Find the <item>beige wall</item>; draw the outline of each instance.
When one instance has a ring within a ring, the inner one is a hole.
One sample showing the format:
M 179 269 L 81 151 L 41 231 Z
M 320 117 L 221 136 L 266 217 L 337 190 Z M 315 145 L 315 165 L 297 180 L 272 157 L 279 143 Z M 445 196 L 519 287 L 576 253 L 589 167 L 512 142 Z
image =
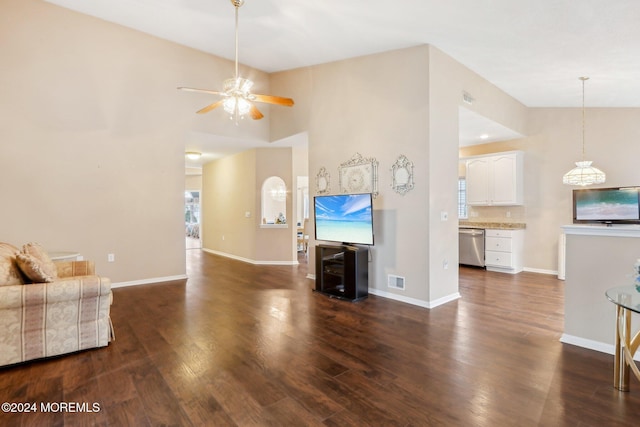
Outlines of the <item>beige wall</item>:
M 563 341 L 605 352 L 613 353 L 615 316 L 615 305 L 608 300 L 605 295 L 606 290 L 613 287 L 633 285 L 633 265 L 640 253 L 640 240 L 636 229 L 632 238 L 619 235 L 589 235 L 567 234 L 566 239 L 567 252 L 564 312 L 565 316 Z M 637 332 L 638 324 L 637 315 L 634 317 L 632 330 Z M 582 233 L 578 229 L 570 233 Z M 606 234 L 607 228 L 602 233 Z
M 194 130 L 229 136 L 268 140 L 269 123 L 252 123 L 240 127 L 209 115 L 200 116 L 193 113 L 213 100 L 209 96 L 177 91 L 176 86 L 215 87 L 233 73 L 233 63 L 134 31 L 37 0 L 3 0 L 0 4 L 0 122 L 0 193 L 4 202 L 0 215 L 0 239 L 18 245 L 37 240 L 50 250 L 74 250 L 97 262 L 97 271 L 118 283 L 185 275 L 184 224 L 184 148 L 189 131 Z M 259 91 L 268 87 L 266 73 L 254 73 Z M 107 253 L 114 253 L 116 262 L 107 264 Z
M 406 276 L 407 289 L 404 296 L 424 301 L 428 298 L 425 238 L 416 238 L 416 234 L 427 235 L 426 214 L 428 195 L 426 183 L 428 99 L 428 47 L 424 47 L 391 52 L 279 73 L 272 76 L 271 87 L 276 91 L 283 86 L 296 101 L 296 117 L 290 121 L 274 121 L 270 127 L 280 137 L 307 130 L 309 139 L 309 161 L 310 197 L 317 192 L 315 177 L 322 166 L 330 173 L 330 188 L 332 193 L 339 193 L 338 167 L 358 153 L 365 157 L 373 157 L 379 161 L 379 196 L 374 201 L 376 243 L 372 250 L 369 280 L 370 288 L 391 292 L 386 285 L 386 274 L 391 273 Z M 404 154 L 416 164 L 417 188 L 403 197 L 390 190 L 390 167 L 400 154 Z M 313 270 L 315 256 L 312 249 L 310 253 L 310 270 Z M 298 103 L 298 99 L 308 101 Z
M 239 258 L 253 259 L 255 243 L 255 231 L 257 219 L 255 201 L 257 189 L 256 184 L 256 150 L 249 150 L 239 154 L 219 159 L 208 163 L 203 166 L 203 190 L 201 208 L 201 236 L 203 248 L 219 252 L 233 254 Z M 244 212 L 250 212 L 251 216 L 247 218 Z
M 188 191 L 201 191 L 202 187 L 202 176 L 201 174 L 195 175 L 191 174 L 187 174 L 186 176 L 185 174 L 185 190 Z
M 202 213 L 202 229 L 203 249 L 251 262 L 262 263 L 292 263 L 296 261 L 295 242 L 296 225 L 289 220 L 293 217 L 293 202 L 291 189 L 295 189 L 292 172 L 293 168 L 292 148 L 263 148 L 250 150 L 204 164 L 203 171 Z M 288 191 L 285 216 L 290 223 L 287 228 L 267 227 L 261 225 L 261 188 L 264 180 L 272 176 L 279 176 L 285 181 Z

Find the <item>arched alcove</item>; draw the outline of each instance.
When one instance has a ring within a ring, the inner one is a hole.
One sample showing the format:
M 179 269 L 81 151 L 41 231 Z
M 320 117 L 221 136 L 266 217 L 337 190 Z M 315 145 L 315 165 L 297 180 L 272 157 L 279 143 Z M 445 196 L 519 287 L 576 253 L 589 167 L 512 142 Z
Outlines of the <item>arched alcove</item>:
M 286 224 L 286 206 L 287 190 L 286 185 L 283 179 L 277 176 L 271 176 L 263 182 L 261 194 L 261 216 L 263 224 Z

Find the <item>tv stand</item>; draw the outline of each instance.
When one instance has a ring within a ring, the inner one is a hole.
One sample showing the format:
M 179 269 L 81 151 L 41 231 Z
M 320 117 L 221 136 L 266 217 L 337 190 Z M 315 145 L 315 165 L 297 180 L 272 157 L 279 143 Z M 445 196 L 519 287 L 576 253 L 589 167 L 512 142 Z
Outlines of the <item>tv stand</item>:
M 368 297 L 368 248 L 345 245 L 317 245 L 316 250 L 316 283 L 315 290 L 328 296 L 350 301 L 358 301 Z

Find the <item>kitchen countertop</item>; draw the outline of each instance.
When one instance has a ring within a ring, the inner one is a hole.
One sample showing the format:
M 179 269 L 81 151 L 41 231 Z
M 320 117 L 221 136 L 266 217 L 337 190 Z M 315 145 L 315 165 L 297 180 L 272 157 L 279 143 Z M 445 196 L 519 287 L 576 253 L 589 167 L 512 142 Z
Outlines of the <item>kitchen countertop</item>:
M 513 229 L 526 229 L 526 223 L 504 222 L 494 222 L 472 221 L 459 221 L 459 227 L 464 228 L 471 228 L 494 229 L 506 229 L 504 230 Z

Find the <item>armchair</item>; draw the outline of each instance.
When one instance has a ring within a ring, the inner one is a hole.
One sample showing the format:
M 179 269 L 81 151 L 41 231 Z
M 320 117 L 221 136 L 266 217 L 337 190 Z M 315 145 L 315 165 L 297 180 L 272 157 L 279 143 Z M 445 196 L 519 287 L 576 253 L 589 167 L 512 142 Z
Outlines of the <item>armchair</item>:
M 51 263 L 55 269 L 54 277 L 48 277 L 49 282 L 32 283 L 18 266 L 17 257 L 21 252 L 15 247 L 6 243 L 0 243 L 0 366 L 36 359 L 64 354 L 86 349 L 106 346 L 114 338 L 112 325 L 109 314 L 112 296 L 110 279 L 96 275 L 94 263 L 90 261 L 70 261 Z

